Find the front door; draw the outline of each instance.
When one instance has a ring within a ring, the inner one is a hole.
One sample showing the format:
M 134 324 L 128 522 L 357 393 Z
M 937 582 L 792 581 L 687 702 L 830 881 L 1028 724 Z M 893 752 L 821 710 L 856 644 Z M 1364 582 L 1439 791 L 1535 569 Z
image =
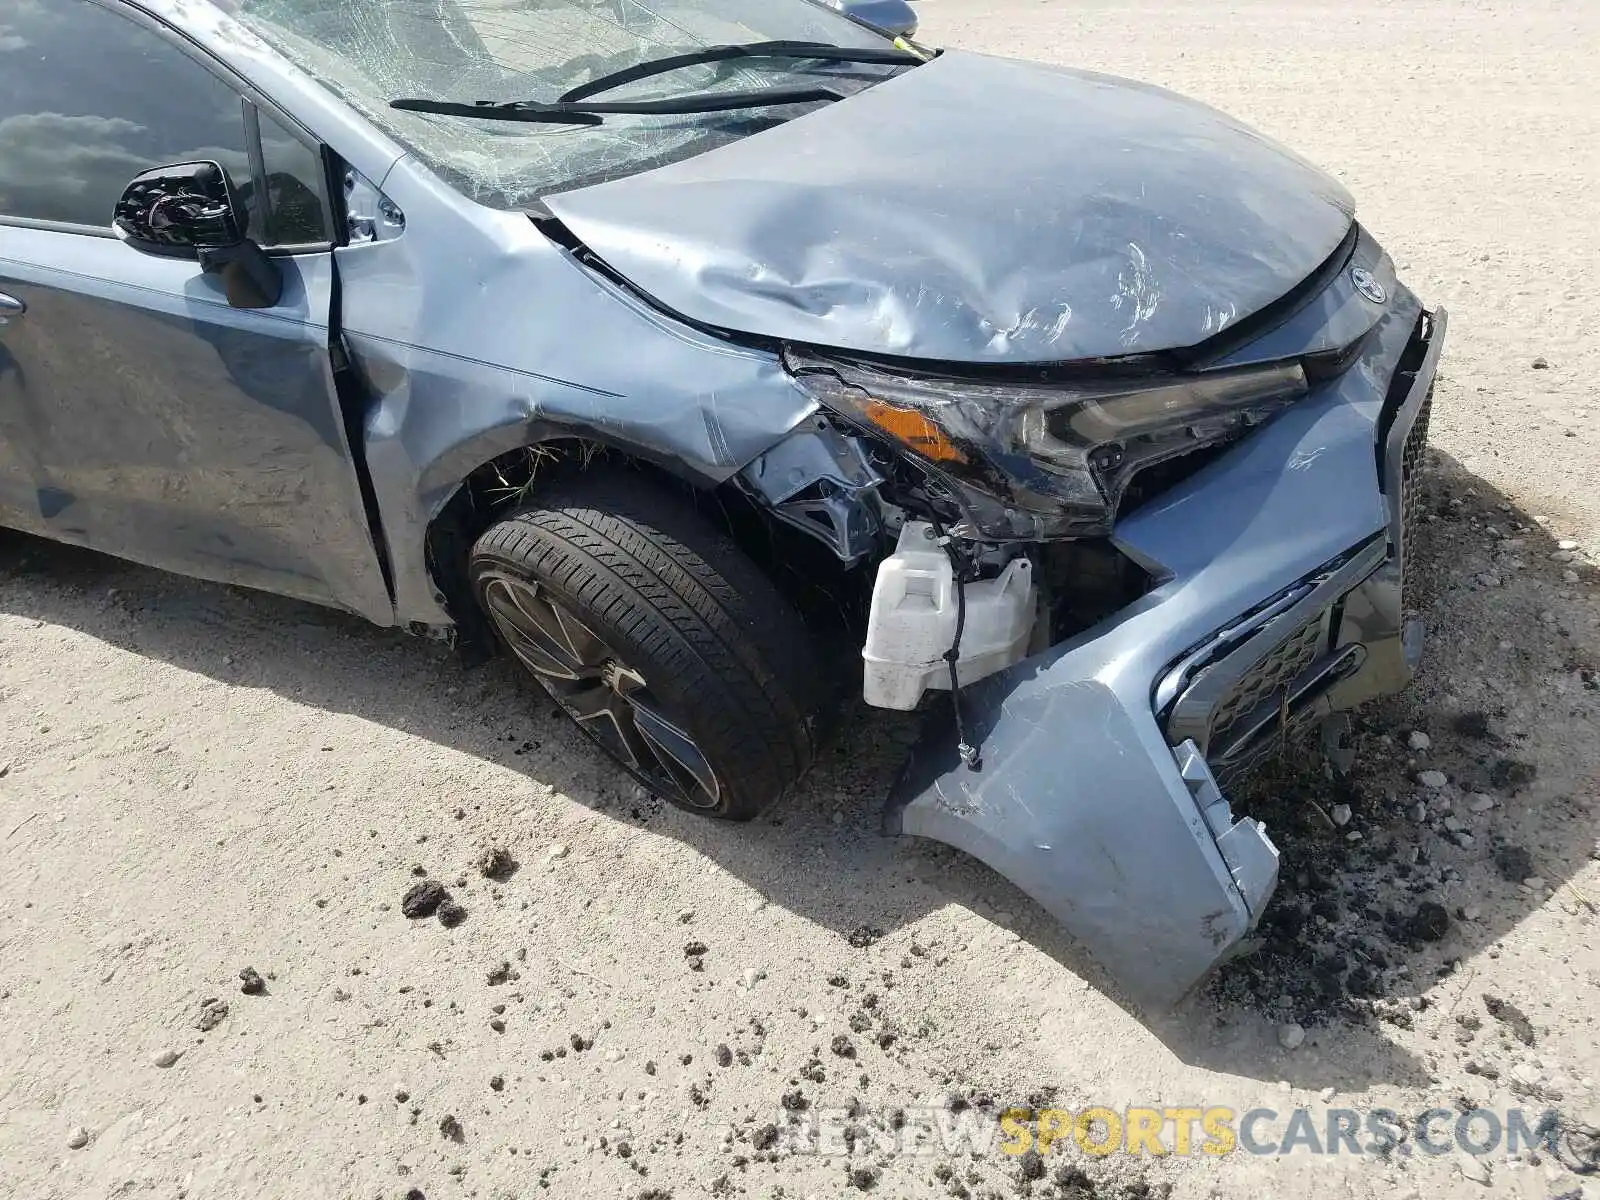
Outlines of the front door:
M 174 571 L 256 587 L 351 609 L 385 624 L 393 617 L 332 377 L 329 325 L 334 289 L 331 216 L 322 159 L 309 135 L 246 96 L 227 74 L 176 35 L 113 0 L 17 0 L 0 10 L 0 321 L 0 522 Z M 190 259 L 157 257 L 134 250 L 112 235 L 111 212 L 126 183 L 149 167 L 201 159 L 222 163 L 251 207 L 250 235 L 271 252 L 286 281 L 278 305 L 264 309 L 230 308 L 219 281 Z

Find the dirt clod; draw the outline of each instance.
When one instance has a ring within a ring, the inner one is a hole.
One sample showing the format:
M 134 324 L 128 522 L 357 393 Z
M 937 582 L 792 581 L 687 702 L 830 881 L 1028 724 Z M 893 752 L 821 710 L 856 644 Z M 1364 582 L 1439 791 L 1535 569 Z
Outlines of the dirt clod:
M 260 995 L 266 993 L 266 983 L 262 976 L 251 966 L 247 966 L 240 970 L 238 977 L 241 982 L 240 991 L 247 995 Z
M 519 865 L 508 849 L 501 846 L 488 846 L 480 853 L 476 865 L 480 873 L 485 877 L 498 882 L 508 879 L 515 873 Z
M 433 915 L 449 896 L 442 884 L 436 880 L 425 879 L 410 887 L 404 894 L 401 901 L 401 914 L 410 919 L 422 919 Z
M 1504 844 L 1495 849 L 1492 856 L 1495 867 L 1501 878 L 1508 882 L 1519 883 L 1535 874 L 1535 869 L 1531 854 L 1521 846 L 1513 844 Z
M 1538 769 L 1532 764 L 1509 758 L 1501 758 L 1496 761 L 1490 772 L 1490 781 L 1495 787 L 1514 793 L 1528 786 L 1536 777 Z
M 437 914 L 440 925 L 448 929 L 455 928 L 464 922 L 468 916 L 466 908 L 452 898 L 447 896 L 438 907 Z
M 229 1007 L 226 1002 L 218 998 L 208 998 L 202 1001 L 198 1015 L 194 1023 L 194 1027 L 204 1032 L 213 1029 L 227 1017 L 229 1012 Z
M 1530 1019 L 1515 1005 L 1486 991 L 1483 995 L 1483 1003 L 1489 1015 L 1506 1026 L 1513 1036 L 1526 1045 L 1531 1046 L 1535 1045 L 1535 1031 Z
M 464 1129 L 459 1120 L 452 1114 L 447 1113 L 441 1119 L 438 1127 L 442 1136 L 448 1140 L 458 1143 L 465 1141 Z
M 864 949 L 870 947 L 884 936 L 883 930 L 877 927 L 863 924 L 855 927 L 847 935 L 847 943 L 855 949 Z
M 1447 909 L 1441 904 L 1431 901 L 1424 901 L 1417 906 L 1408 923 L 1408 928 L 1411 935 L 1421 941 L 1433 942 L 1442 939 L 1449 930 L 1451 920 Z

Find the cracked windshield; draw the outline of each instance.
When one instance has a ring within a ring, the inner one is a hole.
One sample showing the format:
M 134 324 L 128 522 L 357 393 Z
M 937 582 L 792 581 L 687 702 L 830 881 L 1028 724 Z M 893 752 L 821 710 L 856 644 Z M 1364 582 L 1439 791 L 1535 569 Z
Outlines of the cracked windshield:
M 243 23 L 357 108 L 466 195 L 486 205 L 514 210 L 547 194 L 626 175 L 714 148 L 799 115 L 819 102 L 708 113 L 610 114 L 594 125 L 532 123 L 398 111 L 389 102 L 400 98 L 463 103 L 526 101 L 550 103 L 575 86 L 641 63 L 714 45 L 789 40 L 871 49 L 888 48 L 887 40 L 809 0 L 499 0 L 237 0 L 230 6 Z M 783 59 L 740 59 L 691 65 L 606 90 L 596 101 L 637 101 L 826 84 L 833 92 L 849 94 L 903 68 L 892 64 Z

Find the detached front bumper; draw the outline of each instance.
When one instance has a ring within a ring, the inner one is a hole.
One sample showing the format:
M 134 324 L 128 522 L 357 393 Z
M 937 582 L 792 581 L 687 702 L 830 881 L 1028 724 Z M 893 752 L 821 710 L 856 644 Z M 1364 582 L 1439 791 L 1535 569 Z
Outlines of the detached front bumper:
M 1086 633 L 962 690 L 963 716 L 984 750 L 980 770 L 962 765 L 949 727 L 932 726 L 907 762 L 889 803 L 888 829 L 947 842 L 981 859 L 1030 894 L 1080 940 L 1137 1004 L 1170 1008 L 1237 945 L 1258 921 L 1276 884 L 1278 854 L 1260 822 L 1233 814 L 1221 789 L 1288 732 L 1409 682 L 1420 650 L 1421 622 L 1407 605 L 1406 552 L 1432 386 L 1447 319 L 1401 290 L 1355 364 L 1188 481 L 1118 524 L 1115 541 L 1162 582 L 1136 603 Z

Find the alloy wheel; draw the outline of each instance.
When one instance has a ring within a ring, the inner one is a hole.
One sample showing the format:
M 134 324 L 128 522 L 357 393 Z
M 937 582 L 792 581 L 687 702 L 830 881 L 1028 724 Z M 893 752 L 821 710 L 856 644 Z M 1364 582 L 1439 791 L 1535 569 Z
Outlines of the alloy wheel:
M 497 571 L 480 576 L 485 606 L 504 642 L 572 719 L 622 765 L 654 791 L 697 809 L 715 809 L 721 802 L 721 788 L 714 771 L 684 727 L 668 715 L 643 673 L 632 667 L 586 623 L 537 583 Z

